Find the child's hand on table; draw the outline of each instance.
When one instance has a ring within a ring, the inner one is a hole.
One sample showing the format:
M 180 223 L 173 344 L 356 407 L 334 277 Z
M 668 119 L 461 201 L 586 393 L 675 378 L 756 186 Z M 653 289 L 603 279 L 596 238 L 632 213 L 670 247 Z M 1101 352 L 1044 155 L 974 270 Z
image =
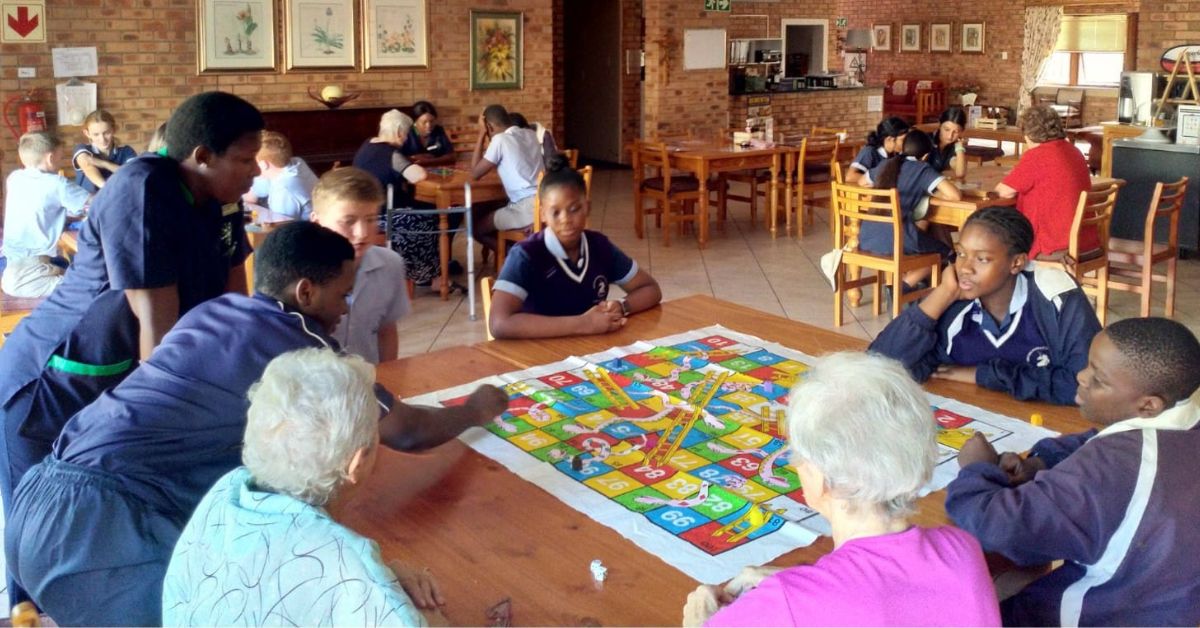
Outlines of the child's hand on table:
M 932 375 L 933 378 L 972 384 L 976 384 L 976 367 L 970 366 L 962 366 L 943 364 Z
M 1012 452 L 1006 452 L 1000 455 L 998 465 L 1007 473 L 1011 486 L 1016 486 L 1032 480 L 1038 471 L 1046 469 L 1046 463 L 1039 457 L 1024 457 Z
M 596 305 L 580 316 L 584 328 L 581 333 L 592 334 L 599 334 L 611 332 L 621 328 L 626 322 L 619 304 L 612 301 L 607 301 Z M 614 311 L 612 305 L 616 306 Z
M 977 462 L 986 462 L 992 464 L 999 464 L 1000 457 L 992 446 L 987 440 L 986 436 L 980 432 L 976 432 L 972 437 L 965 442 L 959 452 L 958 461 L 961 468 L 968 466 Z
M 480 424 L 488 422 L 503 413 L 508 405 L 508 396 L 503 390 L 495 386 L 484 384 L 471 393 L 465 404 L 477 412 Z

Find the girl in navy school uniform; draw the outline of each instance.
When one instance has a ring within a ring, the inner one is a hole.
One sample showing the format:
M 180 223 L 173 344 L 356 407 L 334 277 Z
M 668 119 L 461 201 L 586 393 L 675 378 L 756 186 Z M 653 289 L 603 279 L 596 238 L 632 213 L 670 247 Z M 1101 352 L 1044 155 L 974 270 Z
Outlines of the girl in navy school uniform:
M 940 172 L 950 169 L 954 178 L 964 179 L 966 171 L 966 151 L 965 142 L 961 135 L 967 124 L 967 116 L 965 110 L 959 106 L 951 106 L 944 111 L 939 118 L 939 125 L 938 129 L 930 133 L 934 148 L 929 157 L 928 162 L 936 170 Z
M 94 195 L 103 186 L 108 179 L 122 165 L 137 156 L 136 150 L 127 145 L 119 145 L 114 135 L 116 124 L 113 115 L 105 110 L 97 110 L 90 113 L 84 120 L 82 126 L 89 143 L 77 144 L 72 156 L 72 166 L 77 169 L 76 183 Z
M 906 135 L 902 152 L 881 162 L 866 176 L 866 182 L 879 190 L 895 188 L 899 191 L 904 254 L 939 253 L 944 259 L 948 257 L 951 249 L 948 237 L 936 237 L 928 232 L 929 223 L 922 220 L 931 194 L 949 200 L 961 200 L 961 193 L 954 185 L 925 161 L 932 149 L 932 142 L 927 134 L 918 132 Z M 860 230 L 860 249 L 883 255 L 892 255 L 893 237 L 890 225 L 865 221 Z M 929 268 L 907 272 L 902 279 L 907 289 L 915 288 L 932 274 Z
M 903 119 L 896 117 L 889 117 L 880 122 L 874 132 L 869 133 L 866 139 L 866 145 L 860 151 L 848 169 L 845 179 L 846 184 L 860 184 L 860 180 L 880 163 L 887 158 L 900 152 L 910 128 L 909 124 Z
M 956 249 L 956 260 L 943 270 L 941 283 L 915 307 L 908 308 L 885 328 L 868 349 L 899 360 L 919 383 L 931 377 L 969 383 L 1008 393 L 1019 400 L 1037 400 L 1066 405 L 1076 404 L 1077 374 L 1087 366 L 1089 345 L 1101 326 L 1087 298 L 1071 277 L 1060 269 L 1028 266 L 1034 234 L 1031 222 L 1014 207 L 987 207 L 974 212 L 964 224 Z
M 656 281 L 602 234 L 585 228 L 589 211 L 585 183 L 581 175 L 570 167 L 565 156 L 553 156 L 538 191 L 545 228 L 513 247 L 496 281 L 488 325 L 496 338 L 526 338 L 611 333 L 625 325 L 628 315 L 654 307 L 661 299 L 661 291 Z M 609 300 L 609 287 L 614 282 L 626 292 L 626 298 Z

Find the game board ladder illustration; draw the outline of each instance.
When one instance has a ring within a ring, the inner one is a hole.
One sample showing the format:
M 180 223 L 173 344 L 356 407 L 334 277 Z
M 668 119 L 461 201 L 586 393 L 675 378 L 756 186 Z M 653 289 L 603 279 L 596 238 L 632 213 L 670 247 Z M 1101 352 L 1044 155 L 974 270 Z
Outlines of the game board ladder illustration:
M 706 407 L 724 383 L 729 374 L 725 372 L 716 373 L 710 372 L 693 389 L 688 401 L 692 408 L 690 412 L 675 412 L 672 425 L 664 430 L 661 437 L 652 449 L 646 454 L 646 463 L 660 467 L 674 455 Z
M 584 374 L 588 381 L 597 388 L 604 397 L 617 409 L 637 409 L 637 405 L 620 386 L 614 382 L 606 369 L 599 367 L 595 369 L 585 369 Z

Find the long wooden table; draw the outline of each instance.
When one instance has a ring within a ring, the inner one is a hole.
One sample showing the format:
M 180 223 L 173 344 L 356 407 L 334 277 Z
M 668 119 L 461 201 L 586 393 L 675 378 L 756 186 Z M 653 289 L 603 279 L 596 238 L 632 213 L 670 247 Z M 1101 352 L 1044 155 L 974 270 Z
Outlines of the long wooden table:
M 963 197 L 961 201 L 953 201 L 931 197 L 926 218 L 935 223 L 960 228 L 969 216 L 980 208 L 999 205 L 1013 205 L 1016 199 L 1004 199 L 989 195 L 1011 170 L 998 164 L 967 168 L 965 179 L 958 184 Z M 1104 176 L 1092 176 L 1093 185 L 1106 185 L 1110 183 L 1124 185 L 1125 180 Z
M 698 247 L 705 248 L 709 238 L 709 196 L 708 179 L 711 174 L 749 170 L 769 169 L 771 174 L 770 229 L 774 234 L 778 203 L 778 176 L 782 163 L 782 158 L 787 149 L 779 147 L 763 148 L 744 148 L 730 144 L 699 140 L 687 140 L 667 144 L 672 168 L 693 173 L 699 181 L 698 234 Z
M 512 599 L 513 623 L 519 625 L 678 625 L 684 600 L 697 583 L 616 533 L 456 441 L 421 456 L 382 451 L 377 471 L 353 502 L 347 524 L 380 543 L 384 557 L 431 568 L 448 600 L 444 613 L 451 624 L 486 624 L 485 610 L 505 598 Z M 623 329 L 608 335 L 538 340 L 502 340 L 440 351 L 380 365 L 377 378 L 395 393 L 410 396 L 468 382 L 481 377 L 519 369 L 717 323 L 815 355 L 834 351 L 864 349 L 863 341 L 709 297 L 693 295 L 635 315 Z M 938 381 L 926 387 L 933 392 L 1018 418 L 1041 412 L 1049 429 L 1076 431 L 1090 427 L 1073 408 L 1018 402 L 1008 396 L 964 384 Z M 915 522 L 928 526 L 947 523 L 941 490 L 921 500 Z M 774 565 L 808 564 L 833 549 L 829 537 L 822 537 L 815 544 L 781 556 Z M 607 581 L 599 588 L 593 584 L 587 565 L 599 557 L 609 569 Z
M 439 210 L 466 204 L 464 186 L 469 182 L 471 186 L 471 204 L 482 202 L 502 200 L 507 198 L 505 190 L 497 173 L 493 171 L 478 181 L 470 181 L 470 165 L 461 163 L 448 173 L 443 173 L 443 169 L 435 168 L 430 171 L 427 178 L 415 184 L 415 200 L 434 204 Z M 441 284 L 440 293 L 442 300 L 448 300 L 450 283 L 449 278 L 450 244 L 448 215 L 444 213 L 439 215 L 439 248 Z M 464 220 L 470 220 L 471 216 L 465 216 Z

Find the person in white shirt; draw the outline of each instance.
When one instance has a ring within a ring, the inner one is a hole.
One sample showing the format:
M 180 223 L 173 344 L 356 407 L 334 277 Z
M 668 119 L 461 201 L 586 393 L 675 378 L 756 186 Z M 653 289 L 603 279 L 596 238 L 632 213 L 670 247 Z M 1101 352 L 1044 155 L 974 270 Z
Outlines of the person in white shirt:
M 317 177 L 303 159 L 294 156 L 290 143 L 284 135 L 271 131 L 264 131 L 262 135 L 262 146 L 256 157 L 261 173 L 255 180 L 251 190 L 243 197 L 245 201 L 260 205 L 265 197 L 267 209 L 276 214 L 299 220 L 308 219 L 312 209 L 312 192 L 317 183 Z
M 58 173 L 62 154 L 62 141 L 51 132 L 39 131 L 25 134 L 19 139 L 18 154 L 24 168 L 14 171 L 6 180 L 4 231 L 2 251 L 7 263 L 0 281 L 0 289 L 12 296 L 22 298 L 40 298 L 50 295 L 62 279 L 64 269 L 51 261 L 58 255 L 58 241 L 69 217 L 83 217 L 89 193 Z
M 534 199 L 537 189 L 538 176 L 544 169 L 540 144 L 534 131 L 513 126 L 508 113 L 502 105 L 488 105 L 478 119 L 479 133 L 473 155 L 471 177 L 472 181 L 480 179 L 494 169 L 498 172 L 509 200 L 508 204 L 492 213 L 474 216 L 474 236 L 483 246 L 495 249 L 497 232 L 501 230 L 517 230 L 532 226 Z M 490 141 L 484 153 L 484 146 L 490 136 Z

